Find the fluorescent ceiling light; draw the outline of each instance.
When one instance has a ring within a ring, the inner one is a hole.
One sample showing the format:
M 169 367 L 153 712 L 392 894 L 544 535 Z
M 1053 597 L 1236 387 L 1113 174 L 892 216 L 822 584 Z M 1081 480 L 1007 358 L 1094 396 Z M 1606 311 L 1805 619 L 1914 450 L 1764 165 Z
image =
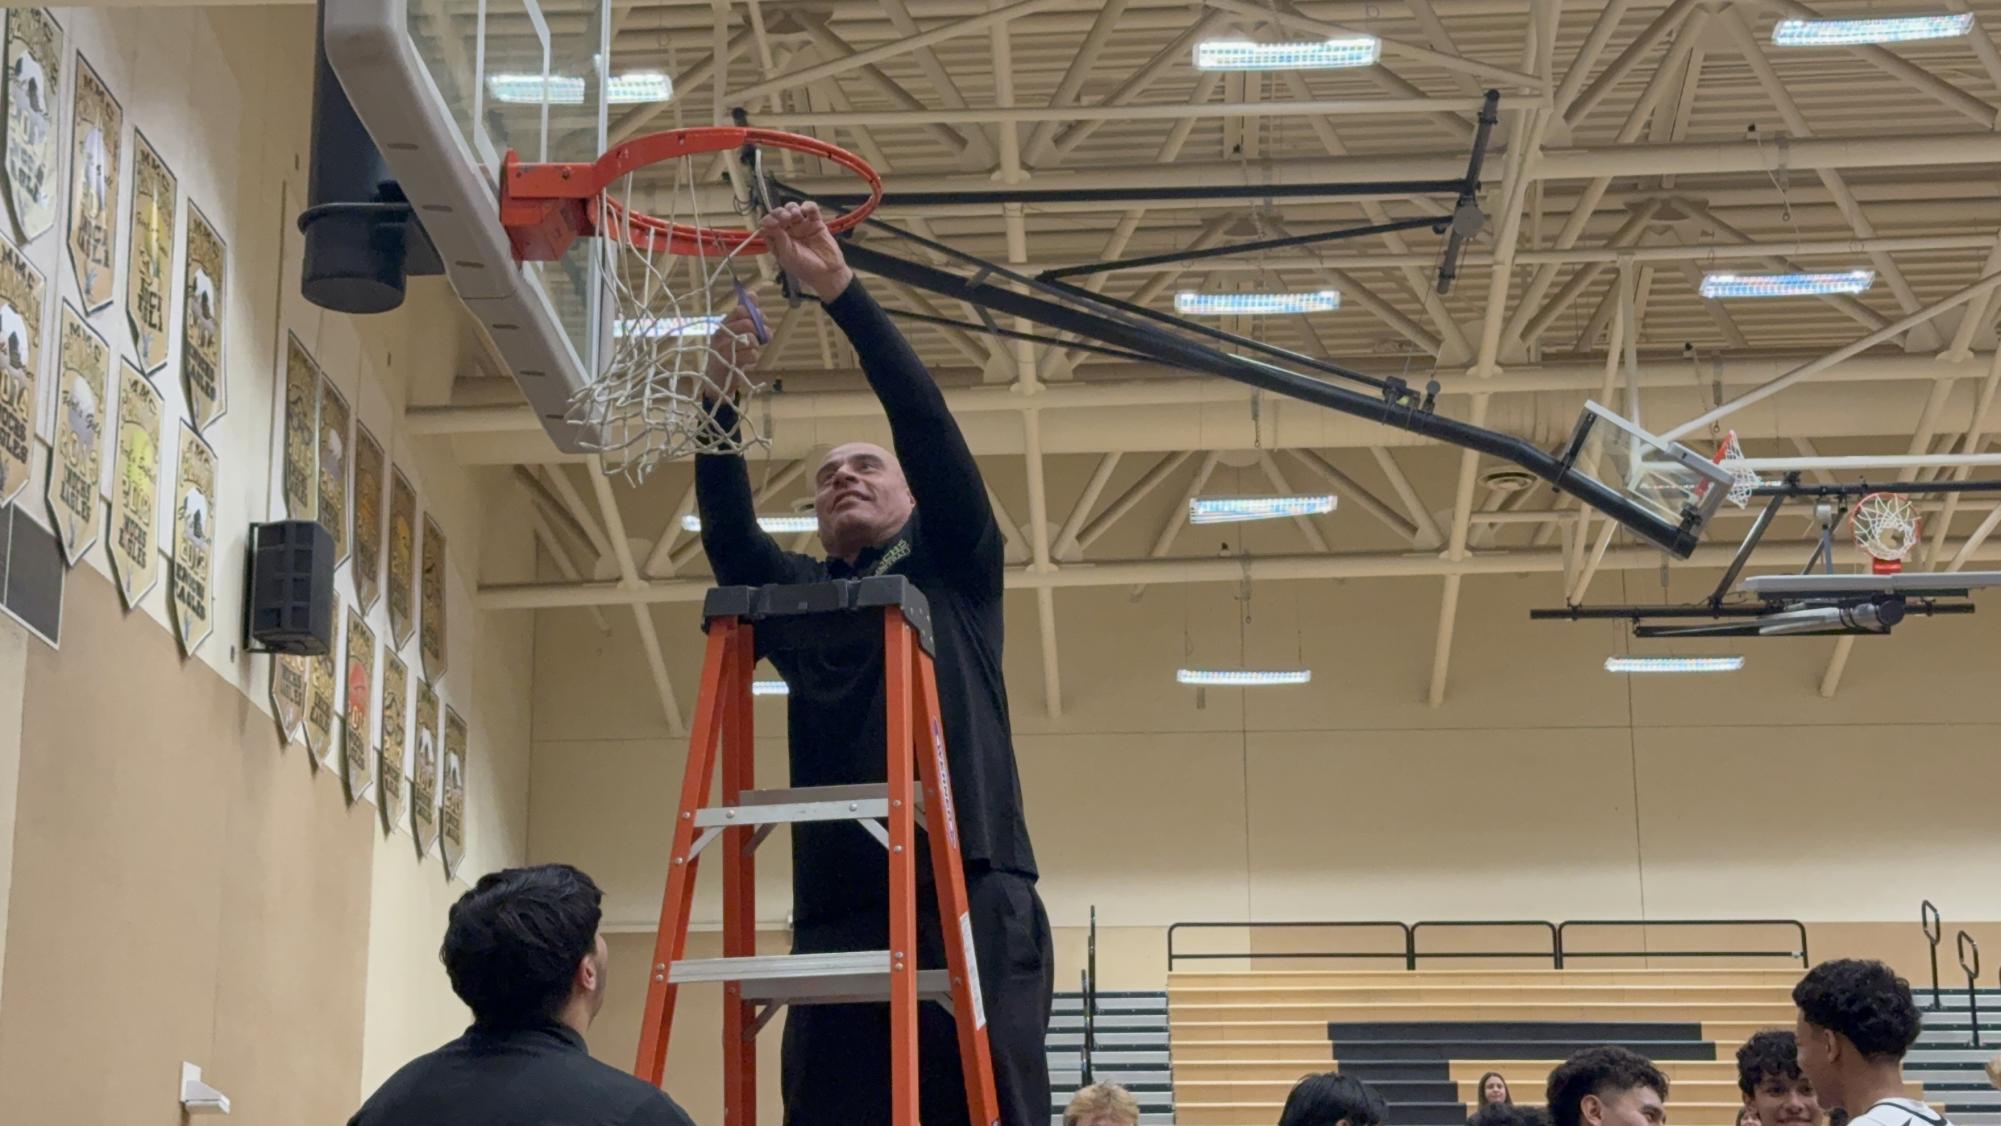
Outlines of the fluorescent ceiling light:
M 1189 520 L 1191 524 L 1204 525 L 1325 514 L 1335 510 L 1337 498 L 1332 494 L 1314 494 L 1191 498 L 1189 502 Z
M 1175 312 L 1185 315 L 1279 315 L 1334 311 L 1340 307 L 1339 291 L 1330 289 L 1311 292 L 1277 293 L 1208 293 L 1185 291 L 1177 293 L 1175 299 Z
M 1854 295 L 1867 291 L 1874 282 L 1874 270 L 1856 269 L 1847 271 L 1758 275 L 1727 273 L 1707 273 L 1701 282 L 1700 295 L 1707 299 L 1818 296 L 1840 294 Z
M 1689 673 L 1738 671 L 1744 666 L 1743 656 L 1684 657 L 1623 657 L 1615 656 L 1606 658 L 1605 667 L 1608 672 L 1631 673 Z
M 1370 35 L 1353 35 L 1314 41 L 1263 43 L 1240 40 L 1212 40 L 1198 43 L 1194 50 L 1194 65 L 1199 71 L 1268 71 L 1347 68 L 1372 65 L 1379 59 L 1381 43 L 1377 37 Z
M 783 680 L 754 680 L 752 687 L 752 696 L 789 696 L 789 684 Z
M 759 516 L 756 521 L 761 529 L 770 534 L 794 534 L 818 530 L 817 517 L 812 515 L 795 515 L 791 516 Z M 701 528 L 700 516 L 691 513 L 682 517 L 681 523 L 682 529 L 699 534 Z
M 583 76 L 501 73 L 488 76 L 488 89 L 495 101 L 513 104 L 583 105 L 585 100 L 586 80 Z M 633 104 L 662 102 L 671 99 L 673 85 L 667 75 L 655 72 L 637 72 L 612 76 L 608 82 L 606 101 L 610 104 Z
M 1966 35 L 1972 30 L 1974 15 L 1970 12 L 1845 19 L 1782 19 L 1773 27 L 1772 42 L 1776 47 L 1849 46 L 1920 41 L 1954 38 Z
M 660 317 L 618 320 L 615 325 L 615 337 L 642 336 L 648 338 L 674 337 L 679 338 L 711 336 L 725 319 L 720 315 L 683 317 Z
M 1311 681 L 1311 669 L 1256 670 L 1234 669 L 1183 669 L 1178 670 L 1176 676 L 1177 682 L 1185 685 L 1246 687 L 1305 684 Z
M 671 99 L 673 90 L 670 76 L 659 72 L 634 72 L 611 76 L 608 82 L 607 104 L 639 104 L 664 102 Z

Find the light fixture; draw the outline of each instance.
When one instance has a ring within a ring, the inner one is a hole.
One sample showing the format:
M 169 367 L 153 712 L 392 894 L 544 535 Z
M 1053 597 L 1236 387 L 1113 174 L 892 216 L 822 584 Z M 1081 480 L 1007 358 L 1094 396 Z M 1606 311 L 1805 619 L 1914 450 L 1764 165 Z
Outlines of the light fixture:
M 1215 293 L 1184 291 L 1177 293 L 1174 302 L 1176 312 L 1183 315 L 1215 316 L 1238 315 L 1283 315 L 1334 311 L 1340 307 L 1340 293 L 1336 290 L 1329 289 L 1309 292 L 1255 293 L 1251 292 Z
M 609 77 L 607 88 L 607 104 L 640 104 L 664 102 L 671 99 L 673 91 L 671 78 L 663 72 L 632 72 Z
M 584 76 L 499 73 L 488 76 L 488 90 L 495 101 L 515 104 L 584 105 L 587 84 Z M 636 72 L 613 76 L 607 81 L 606 98 L 607 104 L 634 104 L 664 102 L 672 96 L 671 79 L 665 74 L 654 72 Z
M 1190 498 L 1188 522 L 1197 525 L 1217 524 L 1316 515 L 1332 512 L 1338 499 L 1332 494 L 1310 494 L 1306 495 L 1231 496 Z
M 653 317 L 641 319 L 622 319 L 615 322 L 614 335 L 619 338 L 634 336 L 657 339 L 669 336 L 679 338 L 711 336 L 725 319 L 720 315 L 678 317 Z
M 789 684 L 783 680 L 754 680 L 752 687 L 752 696 L 789 696 Z
M 1946 39 L 1967 35 L 1972 30 L 1974 15 L 1969 12 L 1843 19 L 1814 19 L 1788 18 L 1777 21 L 1770 40 L 1776 47 L 1797 47 L 1850 46 Z
M 1215 40 L 1200 42 L 1194 47 L 1194 65 L 1199 71 L 1269 71 L 1350 68 L 1375 64 L 1380 56 L 1381 41 L 1373 35 L 1352 35 L 1317 41 L 1263 43 L 1241 40 Z
M 1741 656 L 1680 657 L 1646 657 L 1614 656 L 1606 658 L 1605 667 L 1608 672 L 1627 673 L 1690 673 L 1739 671 L 1743 666 L 1745 659 Z
M 1177 670 L 1176 679 L 1179 684 L 1202 686 L 1253 687 L 1306 684 L 1311 681 L 1311 669 L 1252 670 L 1248 669 L 1184 669 Z
M 817 517 L 812 515 L 790 515 L 786 516 L 759 516 L 756 521 L 762 530 L 771 534 L 794 534 L 814 531 L 818 529 Z M 701 521 L 698 515 L 691 513 L 682 517 L 681 526 L 686 531 L 696 533 L 701 532 Z
M 1873 283 L 1875 272 L 1866 268 L 1844 271 L 1753 275 L 1730 273 L 1707 273 L 1698 288 L 1704 299 L 1822 296 L 1840 294 L 1853 295 L 1867 291 Z

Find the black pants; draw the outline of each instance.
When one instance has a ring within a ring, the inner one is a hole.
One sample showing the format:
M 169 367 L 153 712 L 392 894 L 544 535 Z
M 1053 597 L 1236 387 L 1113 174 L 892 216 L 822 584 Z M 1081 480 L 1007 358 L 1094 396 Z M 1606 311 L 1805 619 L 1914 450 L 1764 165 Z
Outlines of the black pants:
M 1014 873 L 975 869 L 967 873 L 968 894 L 1002 1126 L 1047 1126 L 1052 1114 L 1045 1044 L 1052 1003 L 1054 967 L 1050 926 L 1032 879 Z M 796 1006 L 787 1013 L 782 1048 L 782 1081 L 786 1126 L 887 1126 L 890 1122 L 889 1012 L 885 1004 Z M 954 1017 L 939 1004 L 921 1003 L 919 1009 L 920 1114 L 924 1126 L 966 1126 L 968 1119 Z M 800 928 L 795 934 L 794 953 L 885 948 L 887 913 L 873 910 L 835 922 Z M 926 888 L 919 914 L 919 967 L 942 968 L 945 963 L 934 901 Z

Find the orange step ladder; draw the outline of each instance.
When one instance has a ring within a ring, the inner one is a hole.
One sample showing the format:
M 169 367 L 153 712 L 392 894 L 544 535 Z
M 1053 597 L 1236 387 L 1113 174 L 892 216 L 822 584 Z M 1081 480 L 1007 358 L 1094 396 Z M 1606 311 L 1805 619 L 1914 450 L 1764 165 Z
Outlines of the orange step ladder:
M 807 584 L 715 588 L 705 601 L 706 653 L 657 934 L 635 1074 L 659 1086 L 663 1078 L 678 987 L 717 981 L 724 985 L 723 1039 L 725 1126 L 756 1124 L 756 1035 L 784 1005 L 889 1002 L 893 1126 L 918 1126 L 918 1003 L 930 999 L 946 1005 L 956 1018 L 970 1122 L 995 1126 L 998 1108 L 937 694 L 928 603 L 903 575 Z M 760 633 L 768 651 L 881 638 L 885 672 L 887 783 L 761 790 L 754 788 L 752 684 Z M 889 851 L 889 949 L 760 957 L 756 951 L 754 852 L 780 823 L 856 821 Z M 697 867 L 705 849 L 719 841 L 724 872 L 723 958 L 684 958 Z M 923 971 L 916 966 L 918 901 L 915 848 L 919 809 L 930 847 L 947 967 Z M 708 804 L 720 750 L 721 804 Z

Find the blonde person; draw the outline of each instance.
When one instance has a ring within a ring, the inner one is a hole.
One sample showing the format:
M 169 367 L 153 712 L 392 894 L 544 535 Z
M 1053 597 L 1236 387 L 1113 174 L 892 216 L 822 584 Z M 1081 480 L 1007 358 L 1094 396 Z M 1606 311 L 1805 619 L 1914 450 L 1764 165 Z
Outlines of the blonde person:
M 1066 1108 L 1062 1120 L 1063 1126 L 1138 1126 L 1141 1112 L 1138 1103 L 1125 1088 L 1117 1084 L 1100 1082 L 1082 1088 L 1075 1093 Z

